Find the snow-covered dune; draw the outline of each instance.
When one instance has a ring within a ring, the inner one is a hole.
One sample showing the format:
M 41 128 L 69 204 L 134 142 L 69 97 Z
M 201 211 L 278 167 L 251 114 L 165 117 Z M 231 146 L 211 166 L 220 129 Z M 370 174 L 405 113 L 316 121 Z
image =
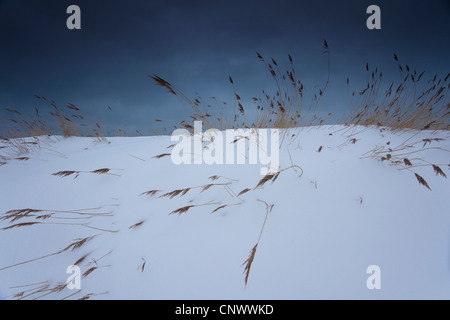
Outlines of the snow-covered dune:
M 20 157 L 5 149 L 0 150 L 9 160 L 0 167 L 0 252 L 0 291 L 5 299 L 23 298 L 61 299 L 282 299 L 381 299 L 450 298 L 450 191 L 448 181 L 442 174 L 449 174 L 449 131 L 414 131 L 392 132 L 378 128 L 323 126 L 295 129 L 288 131 L 280 150 L 280 174 L 261 181 L 260 164 L 190 164 L 175 165 L 169 156 L 154 157 L 170 152 L 173 142 L 169 136 L 147 137 L 112 137 L 101 143 L 90 138 L 41 137 L 41 150 L 24 155 L 29 159 L 15 160 Z M 68 267 L 76 264 L 79 268 L 79 289 L 66 287 Z M 379 267 L 373 274 L 369 266 Z M 381 288 L 369 289 L 374 283 Z M 251 251 L 259 240 L 256 251 Z

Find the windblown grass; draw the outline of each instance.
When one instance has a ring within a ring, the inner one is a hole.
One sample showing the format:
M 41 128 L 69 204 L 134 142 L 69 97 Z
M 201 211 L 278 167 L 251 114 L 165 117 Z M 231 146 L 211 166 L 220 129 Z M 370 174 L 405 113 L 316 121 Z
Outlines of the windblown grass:
M 43 108 L 47 111 L 43 112 L 36 106 L 32 115 L 27 115 L 13 108 L 4 108 L 6 114 L 12 116 L 7 119 L 0 118 L 0 139 L 10 153 L 21 155 L 40 149 L 45 137 L 56 135 L 60 135 L 66 138 L 77 136 L 93 137 L 99 142 L 107 142 L 102 125 L 98 122 L 87 124 L 81 109 L 73 104 L 69 103 L 63 107 L 59 107 L 56 102 L 40 95 L 34 95 L 43 104 Z
M 387 90 L 382 90 L 381 80 L 383 75 L 378 69 L 370 70 L 367 64 L 366 69 L 369 80 L 365 88 L 359 92 L 359 99 L 355 99 L 350 107 L 350 115 L 344 119 L 343 123 L 348 124 L 368 126 L 373 125 L 386 127 L 396 130 L 410 129 L 425 130 L 448 130 L 450 126 L 450 106 L 447 95 L 450 87 L 449 79 L 450 75 L 440 78 L 436 75 L 427 81 L 423 79 L 425 72 L 420 73 L 408 66 L 401 64 L 396 54 L 394 54 L 394 59 L 400 74 L 400 83 L 391 82 Z M 355 98 L 355 92 L 351 95 Z
M 448 178 L 440 166 L 444 164 L 431 163 L 419 156 L 428 150 L 436 150 L 441 152 L 450 153 L 450 150 L 435 145 L 443 140 L 440 138 L 427 138 L 414 141 L 413 139 L 415 134 L 408 139 L 396 146 L 389 144 L 376 147 L 362 156 L 361 159 L 371 158 L 376 159 L 382 162 L 387 162 L 393 166 L 399 167 L 400 170 L 406 170 L 412 173 L 415 177 L 419 184 L 425 187 L 431 191 L 431 188 L 425 178 L 417 173 L 414 169 L 418 167 L 430 167 L 436 175 L 444 178 Z
M 266 208 L 266 213 L 264 221 L 261 228 L 257 242 L 251 250 L 249 256 L 244 262 L 242 265 L 244 265 L 245 282 L 245 286 L 247 286 L 249 276 L 251 269 L 251 267 L 254 261 L 257 249 L 259 245 L 267 220 L 269 214 L 272 210 L 274 206 L 274 204 L 269 205 L 267 202 L 258 199 L 258 201 L 259 201 L 265 204 Z
M 227 77 L 233 89 L 233 102 L 213 107 L 199 97 L 191 99 L 167 81 L 156 75 L 148 76 L 158 84 L 190 106 L 192 113 L 188 121 L 202 120 L 206 128 L 233 129 L 242 128 L 282 128 L 286 129 L 323 124 L 330 120 L 330 113 L 324 118 L 320 117 L 321 102 L 329 85 L 331 69 L 331 57 L 328 44 L 324 39 L 323 46 L 328 62 L 328 73 L 326 82 L 312 93 L 312 99 L 307 101 L 305 86 L 297 77 L 292 56 L 288 55 L 289 70 L 283 72 L 275 58 L 267 59 L 257 52 L 257 59 L 265 65 L 275 84 L 275 94 L 262 90 L 262 94 L 251 98 L 252 105 L 245 103 L 232 76 Z M 373 70 L 366 65 L 368 82 L 357 92 L 353 92 L 349 104 L 345 106 L 348 111 L 338 122 L 348 127 L 357 126 L 376 126 L 393 130 L 449 130 L 450 108 L 448 101 L 449 75 L 444 78 L 433 77 L 426 82 L 424 72 L 420 73 L 401 63 L 394 53 L 394 60 L 400 73 L 400 83 L 391 82 L 386 90 L 382 82 L 383 74 L 377 67 Z M 10 108 L 4 110 L 12 117 L 8 120 L 0 120 L 0 152 L 11 152 L 0 156 L 0 167 L 9 161 L 26 161 L 31 159 L 23 155 L 40 148 L 43 143 L 42 137 L 59 133 L 64 137 L 89 136 L 101 142 L 106 140 L 103 126 L 98 121 L 88 127 L 80 108 L 71 103 L 62 108 L 43 96 L 35 97 L 49 105 L 52 110 L 48 112 L 52 126 L 45 121 L 41 112 L 37 107 L 33 116 L 27 117 L 17 110 Z M 153 189 L 140 194 L 158 201 L 186 198 L 191 195 L 195 189 L 200 190 L 197 194 L 207 194 L 213 190 L 223 188 L 234 200 L 224 203 L 212 200 L 198 203 L 185 203 L 168 214 L 181 216 L 198 207 L 211 206 L 211 214 L 221 214 L 229 207 L 241 205 L 250 194 L 275 183 L 281 173 L 289 169 L 300 170 L 299 178 L 303 175 L 302 167 L 293 164 L 289 167 L 266 175 L 254 183 L 254 187 L 239 186 L 240 193 L 234 191 L 238 180 L 216 175 L 209 176 L 208 183 L 166 191 Z M 10 223 L 0 229 L 2 231 L 41 225 L 69 225 L 94 229 L 102 232 L 92 236 L 76 239 L 60 251 L 1 268 L 0 271 L 67 252 L 79 249 L 102 233 L 116 233 L 120 231 L 97 227 L 83 220 L 98 217 L 111 217 L 111 212 L 101 213 L 83 210 L 63 211 L 32 209 L 9 210 L 0 217 L 0 222 Z M 411 172 L 421 187 L 432 190 L 425 178 L 414 169 L 426 166 L 437 176 L 447 178 L 439 163 L 430 163 L 417 156 L 417 152 L 433 149 L 450 152 L 438 146 L 440 138 L 429 138 L 411 142 L 407 140 L 396 147 L 389 143 L 377 147 L 362 157 L 375 159 Z M 256 242 L 243 263 L 246 287 L 268 217 L 274 206 L 258 199 L 266 206 L 265 217 Z M 35 284 L 15 295 L 20 299 L 34 296 L 43 297 L 62 290 L 66 285 L 51 286 L 45 282 Z M 102 168 L 90 171 L 64 170 L 51 174 L 62 178 L 72 176 L 76 178 L 81 174 L 109 175 L 120 176 L 110 171 L 119 169 Z M 86 277 L 102 267 L 96 263 L 81 275 Z M 193 126 L 183 119 L 177 127 L 193 130 Z M 129 230 L 136 230 L 144 224 L 144 219 L 128 227 Z M 338 148 L 357 143 L 358 139 L 350 138 Z M 152 157 L 156 159 L 167 158 L 172 154 L 165 152 Z M 87 260 L 88 254 L 84 254 L 74 264 L 79 264 Z M 144 258 L 138 268 L 142 273 L 145 268 L 146 262 Z M 55 219 L 78 220 L 83 221 L 55 222 Z M 126 132 L 119 129 L 117 136 L 127 136 Z M 96 294 L 89 293 L 80 299 L 88 299 Z M 324 153 L 324 146 L 320 145 L 316 151 Z M 362 206 L 363 200 L 361 196 L 359 201 Z M 347 79 L 348 89 L 351 82 Z M 243 138 L 237 138 L 234 143 Z M 317 180 L 314 185 L 317 190 Z M 287 136 L 287 129 L 283 137 Z
M 330 123 L 332 112 L 324 117 L 320 117 L 321 100 L 325 94 L 330 80 L 331 66 L 329 44 L 324 40 L 323 44 L 324 52 L 328 59 L 328 73 L 326 82 L 321 88 L 314 92 L 312 100 L 305 105 L 306 98 L 305 93 L 306 89 L 301 81 L 297 79 L 292 56 L 288 54 L 289 68 L 284 72 L 274 58 L 266 59 L 258 52 L 257 59 L 265 64 L 274 82 L 276 93 L 272 95 L 263 90 L 261 96 L 252 97 L 253 106 L 245 105 L 240 95 L 235 91 L 235 82 L 230 75 L 228 79 L 233 88 L 234 100 L 234 109 L 226 102 L 219 106 L 206 103 L 199 97 L 193 99 L 189 98 L 169 82 L 156 75 L 149 76 L 156 84 L 165 88 L 172 94 L 191 107 L 193 112 L 189 117 L 193 120 L 201 120 L 207 128 L 230 129 L 243 128 L 289 128 L 328 124 L 343 124 L 349 126 L 357 125 L 386 127 L 395 130 L 411 129 L 422 130 L 448 130 L 450 126 L 450 105 L 448 101 L 449 80 L 450 75 L 440 78 L 436 75 L 426 81 L 424 76 L 425 72 L 419 72 L 405 64 L 401 64 L 396 54 L 394 54 L 394 61 L 400 73 L 400 82 L 391 81 L 386 89 L 382 83 L 383 73 L 377 68 L 372 70 L 366 63 L 367 83 L 359 92 L 352 91 L 350 102 L 341 110 L 350 110 L 344 114 L 334 116 L 334 123 Z M 187 122 L 181 120 L 179 127 L 189 129 L 193 128 Z M 347 77 L 347 93 L 350 89 L 350 81 Z M 211 98 L 216 101 L 215 97 Z
M 110 173 L 111 170 L 117 170 L 119 169 L 102 168 L 100 169 L 99 169 L 91 171 L 82 171 L 66 170 L 57 172 L 52 174 L 52 175 L 62 177 L 66 177 L 74 175 L 74 179 L 76 179 L 79 175 L 81 173 L 90 173 L 99 175 L 108 174 L 106 175 L 121 176 L 119 175 L 114 173 Z

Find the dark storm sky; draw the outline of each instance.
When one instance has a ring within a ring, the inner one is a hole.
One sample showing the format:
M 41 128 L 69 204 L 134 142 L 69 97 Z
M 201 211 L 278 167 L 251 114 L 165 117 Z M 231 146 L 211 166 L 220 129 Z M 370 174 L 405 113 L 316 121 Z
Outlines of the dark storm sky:
M 13 107 L 23 112 L 31 112 L 39 101 L 32 95 L 37 94 L 55 100 L 58 106 L 70 102 L 80 107 L 93 118 L 101 122 L 108 128 L 120 127 L 126 129 L 138 128 L 142 133 L 151 133 L 155 126 L 153 119 L 163 119 L 168 122 L 184 119 L 185 114 L 179 100 L 154 84 L 145 74 L 157 74 L 191 97 L 197 92 L 205 99 L 212 96 L 229 100 L 233 91 L 228 82 L 228 74 L 233 77 L 236 89 L 245 101 L 260 94 L 262 89 L 271 90 L 273 83 L 263 64 L 256 59 L 256 51 L 268 58 L 273 57 L 281 63 L 286 62 L 288 52 L 293 56 L 298 78 L 312 91 L 323 86 L 327 76 L 327 59 L 323 54 L 322 40 L 327 39 L 331 53 L 331 77 L 328 91 L 323 103 L 328 110 L 338 111 L 343 106 L 346 77 L 350 77 L 354 90 L 360 90 L 365 84 L 365 64 L 381 67 L 388 83 L 399 78 L 392 56 L 395 51 L 401 60 L 420 71 L 426 70 L 428 74 L 447 74 L 450 70 L 450 5 L 448 0 L 412 1 L 355 0 L 351 1 L 255 1 L 133 0 L 127 1 L 71 0 L 0 0 L 0 107 Z M 81 30 L 67 30 L 66 25 L 66 7 L 76 3 L 81 9 Z M 367 30 L 366 25 L 366 9 L 371 3 L 381 7 L 381 30 Z M 107 104 L 113 108 L 112 113 L 107 110 Z

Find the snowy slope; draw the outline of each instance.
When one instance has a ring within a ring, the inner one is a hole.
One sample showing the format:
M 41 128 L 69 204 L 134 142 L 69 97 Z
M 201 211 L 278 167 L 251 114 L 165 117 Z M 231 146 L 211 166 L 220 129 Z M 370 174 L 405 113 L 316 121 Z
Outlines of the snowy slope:
M 434 173 L 428 162 L 439 166 L 445 174 L 449 173 L 449 132 L 391 132 L 377 128 L 323 126 L 290 130 L 280 150 L 280 168 L 298 166 L 281 172 L 276 180 L 253 190 L 262 178 L 259 165 L 173 165 L 170 156 L 154 158 L 171 150 L 166 148 L 173 143 L 168 136 L 150 137 L 115 137 L 100 143 L 90 138 L 42 138 L 42 150 L 27 154 L 28 160 L 11 160 L 0 168 L 0 217 L 10 210 L 23 209 L 49 210 L 36 212 L 12 222 L 7 219 L 0 221 L 0 229 L 24 222 L 40 222 L 0 231 L 0 291 L 4 298 L 78 299 L 84 297 L 95 299 L 333 299 L 381 299 L 450 298 L 450 238 L 449 185 L 447 179 Z M 84 260 L 77 264 L 86 276 L 81 278 L 81 290 L 67 288 L 51 289 L 65 282 L 70 275 L 65 270 L 85 255 Z M 275 206 L 268 214 L 246 285 L 243 264 L 257 241 L 266 216 L 266 204 Z M 369 265 L 378 265 L 381 271 L 381 289 L 369 290 L 366 284 Z M 183 196 L 161 197 L 165 192 L 191 187 Z M 394 165 L 391 161 L 402 161 L 406 156 L 414 164 L 410 170 L 402 170 L 403 164 Z M 51 175 L 62 170 L 84 171 L 65 177 Z M 179 215 L 170 212 L 189 205 L 201 205 Z M 419 184 L 415 172 L 425 179 L 432 191 Z M 73 241 L 93 236 L 77 248 Z M 106 174 L 89 173 L 102 168 L 112 169 Z M 368 157 L 376 147 L 383 148 L 375 157 Z M 151 190 L 161 190 L 153 196 L 140 194 Z M 214 185 L 202 192 L 202 187 L 211 183 L 227 185 Z M 237 197 L 238 193 L 247 188 L 251 190 Z M 393 158 L 381 161 L 389 153 Z M 398 145 L 407 147 L 395 152 Z M 231 205 L 211 212 L 222 205 Z M 215 181 L 208 177 L 219 176 Z

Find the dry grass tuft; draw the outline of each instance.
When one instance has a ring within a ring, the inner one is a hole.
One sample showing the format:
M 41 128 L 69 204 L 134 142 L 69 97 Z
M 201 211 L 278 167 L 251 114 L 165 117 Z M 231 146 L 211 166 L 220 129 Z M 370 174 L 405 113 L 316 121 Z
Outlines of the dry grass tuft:
M 427 144 L 431 144 L 433 140 L 434 141 L 439 142 L 439 141 L 443 141 L 445 139 L 439 138 L 425 138 L 427 139 L 422 139 L 423 143 L 424 142 L 423 146 L 424 148 Z
M 209 189 L 213 186 L 222 186 L 229 187 L 227 186 L 231 183 L 210 183 L 212 184 L 200 185 L 202 186 L 189 187 L 182 189 L 177 189 L 163 194 L 158 197 L 159 198 L 163 198 L 168 197 L 172 199 L 177 196 L 183 196 L 191 190 L 200 188 L 202 189 L 200 193 L 201 193 Z M 154 190 L 150 191 L 153 192 Z
M 201 193 L 207 190 L 214 185 L 216 184 L 208 184 L 204 186 L 203 187 L 201 191 Z
M 185 213 L 192 208 L 197 207 L 203 206 L 214 205 L 219 204 L 219 202 L 209 202 L 207 203 L 194 205 L 190 205 L 179 208 L 169 213 L 169 215 L 176 214 L 180 215 L 184 213 Z
M 244 271 L 245 277 L 245 286 L 247 286 L 248 278 L 250 273 L 251 267 L 255 257 L 256 251 L 260 242 L 263 231 L 266 224 L 269 213 L 271 212 L 274 206 L 274 204 L 268 205 L 267 202 L 258 199 L 258 202 L 259 201 L 265 204 L 266 208 L 266 213 L 264 221 L 262 226 L 260 232 L 257 242 L 251 250 L 248 258 L 246 259 L 242 265 L 245 265 Z
M 77 265 L 76 266 L 80 264 L 84 261 L 85 261 L 85 260 L 88 256 L 88 254 L 87 254 L 83 256 L 76 261 L 73 265 Z
M 394 62 L 400 71 L 400 83 L 392 82 L 386 86 L 382 82 L 384 74 L 377 68 L 371 69 L 366 63 L 367 83 L 350 93 L 350 82 L 347 77 L 346 109 L 349 111 L 340 118 L 330 113 L 323 117 L 320 112 L 322 98 L 325 94 L 330 78 L 330 50 L 328 44 L 324 40 L 323 47 L 328 60 L 328 75 L 324 85 L 308 92 L 301 81 L 297 79 L 292 56 L 288 55 L 288 68 L 282 70 L 273 58 L 266 60 L 260 53 L 256 53 L 257 59 L 264 63 L 274 82 L 273 91 L 262 90 L 262 95 L 250 98 L 254 104 L 253 108 L 247 105 L 244 98 L 235 91 L 235 82 L 229 75 L 229 82 L 233 88 L 234 108 L 230 108 L 227 102 L 220 103 L 214 97 L 210 98 L 215 106 L 203 102 L 201 98 L 190 99 L 183 94 L 168 82 L 157 76 L 150 76 L 157 84 L 168 89 L 172 93 L 188 104 L 195 111 L 191 117 L 195 120 L 204 120 L 207 128 L 231 129 L 240 127 L 251 128 L 289 128 L 337 123 L 352 126 L 356 125 L 386 127 L 395 130 L 409 129 L 426 130 L 448 130 L 450 125 L 450 115 L 447 94 L 450 87 L 448 82 L 449 76 L 439 79 L 435 76 L 427 82 L 423 78 L 424 72 L 420 73 L 406 65 L 402 66 L 398 57 L 394 55 Z M 306 94 L 310 95 L 312 99 L 307 99 Z M 182 121 L 181 126 L 185 127 L 186 123 Z M 354 138 L 350 143 L 357 143 Z M 307 106 L 305 101 L 311 101 Z
M 439 142 L 445 140 L 441 138 L 428 138 L 415 141 L 411 139 L 421 132 L 416 131 L 414 134 L 397 146 L 378 146 L 364 155 L 361 159 L 368 158 L 380 159 L 382 161 L 386 161 L 395 166 L 399 166 L 401 170 L 406 170 L 414 174 L 418 182 L 430 190 L 432 190 L 425 179 L 414 171 L 413 168 L 417 167 L 428 166 L 432 167 L 435 174 L 446 178 L 446 175 L 438 164 L 434 164 L 422 158 L 418 157 L 412 158 L 414 162 L 413 164 L 408 156 L 415 156 L 428 150 L 438 150 L 442 152 L 450 152 L 450 150 L 436 146 L 430 146 L 434 142 Z
M 223 205 L 221 206 L 220 206 L 215 209 L 211 212 L 211 214 L 216 212 L 219 211 L 219 210 L 224 208 L 228 206 L 227 205 Z
M 437 175 L 441 175 L 442 177 L 447 178 L 446 174 L 443 172 L 439 166 L 433 164 L 432 166 L 434 171 L 436 175 L 437 177 Z
M 70 176 L 76 174 L 80 173 L 78 172 L 80 171 L 71 171 L 65 170 L 67 171 L 60 171 L 52 174 L 52 175 L 56 176 L 65 177 Z
M 258 245 L 258 243 L 254 245 L 249 254 L 249 256 L 244 262 L 242 265 L 245 265 L 244 271 L 245 277 L 245 286 L 247 286 L 249 274 L 250 274 L 251 267 L 253 263 Z
M 67 177 L 73 175 L 75 175 L 74 179 L 76 179 L 79 175 L 81 173 L 90 173 L 99 175 L 104 174 L 106 174 L 116 176 L 120 176 L 120 175 L 109 172 L 113 169 L 105 168 L 101 168 L 103 169 L 99 169 L 91 171 L 78 171 L 70 170 L 60 171 L 52 174 L 52 175 L 62 177 Z M 120 169 L 115 169 L 118 170 Z
M 72 250 L 72 251 L 81 247 L 86 243 L 91 240 L 98 236 L 98 234 L 93 236 L 80 239 L 79 239 L 71 244 L 65 248 L 59 251 L 49 254 L 36 258 L 25 261 L 11 265 L 10 265 L 6 267 L 0 268 L 0 271 L 2 271 L 10 268 L 29 263 L 47 258 L 53 256 L 58 255 L 62 253 L 67 251 Z
M 10 229 L 22 227 L 27 226 L 38 224 L 41 222 L 22 222 L 24 223 L 19 223 L 6 227 L 0 229 L 1 230 L 10 230 Z
M 96 235 L 92 236 L 83 238 L 75 239 L 78 240 L 72 243 L 60 252 L 68 251 L 69 250 L 73 251 L 80 248 L 88 242 L 92 240 L 99 235 Z
M 146 265 L 146 261 L 143 257 L 142 259 L 142 261 L 141 265 L 139 265 L 137 269 L 141 271 L 141 272 L 145 272 L 144 271 Z
M 147 195 L 151 197 L 155 195 L 155 194 L 160 192 L 160 190 L 149 190 L 151 191 L 147 191 L 140 194 L 141 195 Z
M 246 188 L 244 189 L 243 190 L 239 192 L 238 196 L 240 196 L 246 193 L 252 189 Z
M 431 189 L 425 179 L 416 173 L 415 174 L 415 175 L 419 183 L 420 184 L 424 186 L 430 190 L 431 190 Z
M 177 189 L 170 192 L 168 192 L 160 196 L 159 197 L 159 198 L 168 197 L 171 199 L 181 194 L 181 196 L 185 195 L 190 189 L 191 188 L 187 188 L 183 189 Z
M 97 269 L 99 268 L 96 266 L 94 266 L 90 268 L 83 273 L 82 278 L 85 278 L 90 274 Z
M 273 181 L 271 182 L 274 183 L 282 172 L 290 169 L 294 169 L 297 173 L 297 169 L 301 170 L 301 174 L 299 175 L 299 179 L 303 174 L 303 169 L 297 165 L 292 165 L 288 167 L 278 171 L 275 173 L 269 173 L 264 176 L 258 183 L 254 189 L 256 189 L 263 186 L 263 185 L 269 181 Z
M 172 155 L 169 153 L 165 153 L 152 157 L 158 159 L 165 157 L 170 156 Z
M 405 158 L 403 160 L 405 165 L 408 166 L 412 166 L 412 164 L 409 159 Z
M 142 225 L 144 225 L 142 224 L 146 221 L 141 221 L 137 223 L 132 225 L 132 226 L 129 227 L 129 229 L 133 229 L 137 228 Z
M 256 189 L 263 186 L 266 183 L 271 180 L 275 177 L 275 174 L 269 173 L 270 174 L 266 174 L 258 183 L 254 189 Z
M 5 213 L 1 218 L 0 216 L 0 221 L 7 220 L 9 219 L 11 223 L 19 219 L 31 217 L 33 216 L 32 213 L 37 213 L 42 212 L 42 210 L 32 209 L 13 209 L 15 210 L 10 210 Z
M 103 169 L 99 169 L 92 171 L 91 172 L 95 174 L 105 174 L 110 172 L 110 169 L 108 168 L 101 168 Z
M 214 128 L 218 128 L 221 130 L 241 127 L 250 128 L 287 128 L 298 127 L 304 124 L 320 123 L 320 119 L 312 116 L 319 106 L 320 100 L 324 93 L 328 84 L 330 71 L 330 58 L 328 46 L 324 44 L 325 52 L 328 56 L 328 78 L 322 89 L 315 90 L 314 98 L 309 107 L 309 114 L 306 116 L 302 114 L 305 90 L 303 84 L 297 80 L 292 57 L 288 54 L 289 62 L 289 70 L 283 72 L 279 67 L 278 63 L 273 58 L 267 63 L 261 54 L 257 53 L 258 60 L 264 63 L 274 82 L 276 92 L 270 94 L 262 89 L 262 97 L 252 97 L 253 107 L 247 106 L 244 98 L 236 92 L 234 80 L 229 75 L 229 82 L 233 88 L 234 104 L 233 108 L 229 107 L 227 102 L 220 103 L 213 96 L 211 99 L 214 106 L 209 103 L 204 103 L 200 97 L 193 99 L 187 97 L 168 82 L 161 78 L 154 75 L 149 77 L 153 79 L 156 84 L 165 88 L 185 102 L 192 108 L 193 112 L 192 118 L 195 120 L 202 120 L 207 129 Z M 182 121 L 180 125 L 185 128 L 187 124 Z M 209 114 L 211 109 L 214 114 Z
M 180 215 L 187 212 L 190 209 L 196 206 L 194 205 L 187 205 L 189 206 L 182 207 L 175 210 L 169 213 L 169 215 L 176 214 Z
M 45 220 L 51 219 L 50 218 L 54 215 L 52 214 L 42 214 L 44 215 L 40 215 L 36 216 L 36 219 Z
M 175 95 L 176 95 L 176 93 L 174 89 L 171 84 L 166 81 L 158 76 L 156 75 L 151 75 L 153 76 L 148 75 L 148 77 L 152 78 L 157 84 L 169 90 L 169 92 Z
M 87 294 L 82 297 L 76 300 L 83 301 L 88 300 L 92 297 L 95 296 L 108 294 L 110 292 L 102 292 L 104 293 L 100 293 L 94 294 L 96 293 L 91 293 Z

